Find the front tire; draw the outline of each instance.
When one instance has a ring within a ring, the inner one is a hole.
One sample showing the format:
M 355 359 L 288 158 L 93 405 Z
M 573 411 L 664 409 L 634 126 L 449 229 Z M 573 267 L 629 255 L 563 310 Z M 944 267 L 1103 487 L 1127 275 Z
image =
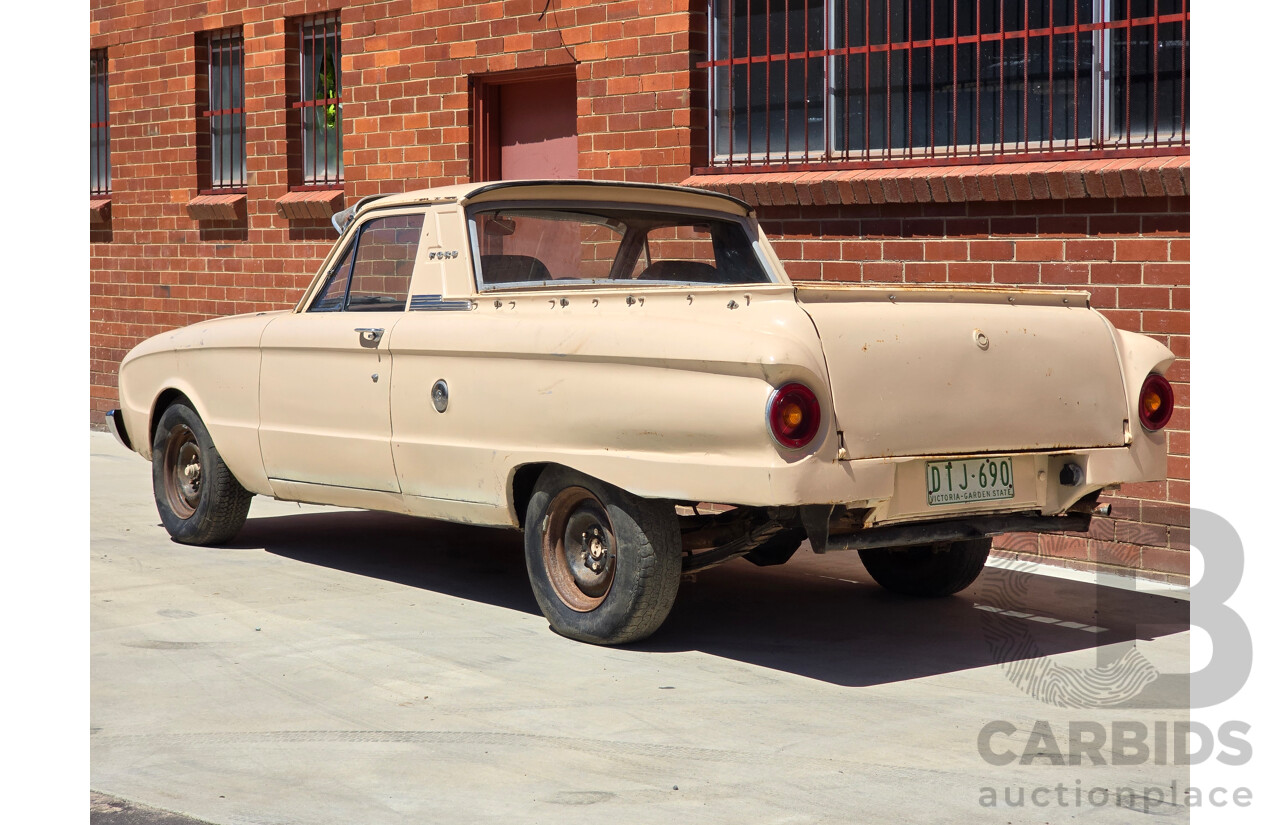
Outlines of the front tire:
M 992 544 L 990 537 L 935 545 L 925 545 L 900 548 L 878 548 L 858 551 L 863 565 L 875 581 L 889 591 L 904 595 L 927 597 L 938 597 L 951 595 L 964 589 L 973 583 L 982 572 Z
M 552 467 L 541 473 L 529 502 L 525 524 L 525 557 L 531 585 L 538 604 L 555 632 L 572 639 L 597 644 L 614 645 L 642 640 L 658 630 L 673 606 L 681 575 L 681 544 L 675 509 L 669 503 L 636 497 L 611 485 L 566 468 Z
M 244 489 L 223 462 L 201 418 L 190 406 L 180 400 L 166 408 L 157 425 L 152 447 L 153 490 L 158 511 L 165 529 L 176 542 L 197 545 L 219 544 L 233 539 L 245 522 L 253 495 Z

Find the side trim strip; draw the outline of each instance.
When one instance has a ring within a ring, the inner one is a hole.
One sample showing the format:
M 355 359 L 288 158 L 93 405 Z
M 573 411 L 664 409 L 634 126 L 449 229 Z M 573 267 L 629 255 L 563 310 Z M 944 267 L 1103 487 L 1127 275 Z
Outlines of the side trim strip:
M 463 299 L 445 300 L 441 294 L 420 294 L 411 297 L 409 308 L 412 311 L 469 311 L 475 308 L 475 303 L 469 300 Z

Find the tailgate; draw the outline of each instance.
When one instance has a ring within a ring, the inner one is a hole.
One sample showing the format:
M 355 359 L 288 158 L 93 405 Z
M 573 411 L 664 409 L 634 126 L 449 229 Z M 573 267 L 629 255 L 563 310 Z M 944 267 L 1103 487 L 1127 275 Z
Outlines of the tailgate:
M 953 290 L 798 287 L 798 298 L 815 323 L 828 364 L 836 418 L 850 458 L 960 454 L 1124 445 L 1127 407 L 1121 369 L 1110 325 L 1088 305 L 1083 293 L 1022 292 L 1011 290 Z

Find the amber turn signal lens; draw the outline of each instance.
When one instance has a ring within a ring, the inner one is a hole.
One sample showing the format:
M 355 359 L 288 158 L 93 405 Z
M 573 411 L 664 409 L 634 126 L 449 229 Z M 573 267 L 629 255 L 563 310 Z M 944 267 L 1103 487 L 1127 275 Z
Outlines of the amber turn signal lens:
M 805 446 L 817 435 L 820 422 L 820 406 L 815 393 L 803 384 L 789 383 L 775 390 L 768 403 L 767 414 L 770 430 L 774 438 L 781 446 L 791 449 L 797 449 Z
M 1174 399 L 1172 388 L 1167 379 L 1156 373 L 1148 374 L 1142 386 L 1139 397 L 1139 419 L 1143 427 L 1150 431 L 1158 431 L 1167 425 L 1173 413 Z

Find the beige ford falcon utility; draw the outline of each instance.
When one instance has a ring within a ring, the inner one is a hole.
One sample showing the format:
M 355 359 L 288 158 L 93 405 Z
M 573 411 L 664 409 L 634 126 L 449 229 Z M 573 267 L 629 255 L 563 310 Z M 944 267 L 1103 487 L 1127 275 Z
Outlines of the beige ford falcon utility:
M 523 530 L 532 590 L 554 631 L 603 644 L 636 641 L 656 631 L 671 609 L 682 576 L 742 556 L 762 566 L 786 562 L 806 538 L 815 553 L 855 548 L 875 581 L 894 592 L 930 596 L 953 594 L 976 580 L 996 533 L 1087 529 L 1102 489 L 1123 482 L 1163 479 L 1166 469 L 1165 434 L 1175 399 L 1163 374 L 1175 356 L 1153 339 L 1115 329 L 1082 292 L 791 283 L 746 203 L 722 195 L 676 187 L 578 182 L 476 183 L 362 200 L 333 219 L 341 237 L 295 308 L 212 320 L 152 337 L 127 354 L 119 371 L 120 409 L 107 415 L 116 436 L 151 462 L 155 497 L 164 526 L 178 542 L 213 545 L 236 536 L 255 494 Z

